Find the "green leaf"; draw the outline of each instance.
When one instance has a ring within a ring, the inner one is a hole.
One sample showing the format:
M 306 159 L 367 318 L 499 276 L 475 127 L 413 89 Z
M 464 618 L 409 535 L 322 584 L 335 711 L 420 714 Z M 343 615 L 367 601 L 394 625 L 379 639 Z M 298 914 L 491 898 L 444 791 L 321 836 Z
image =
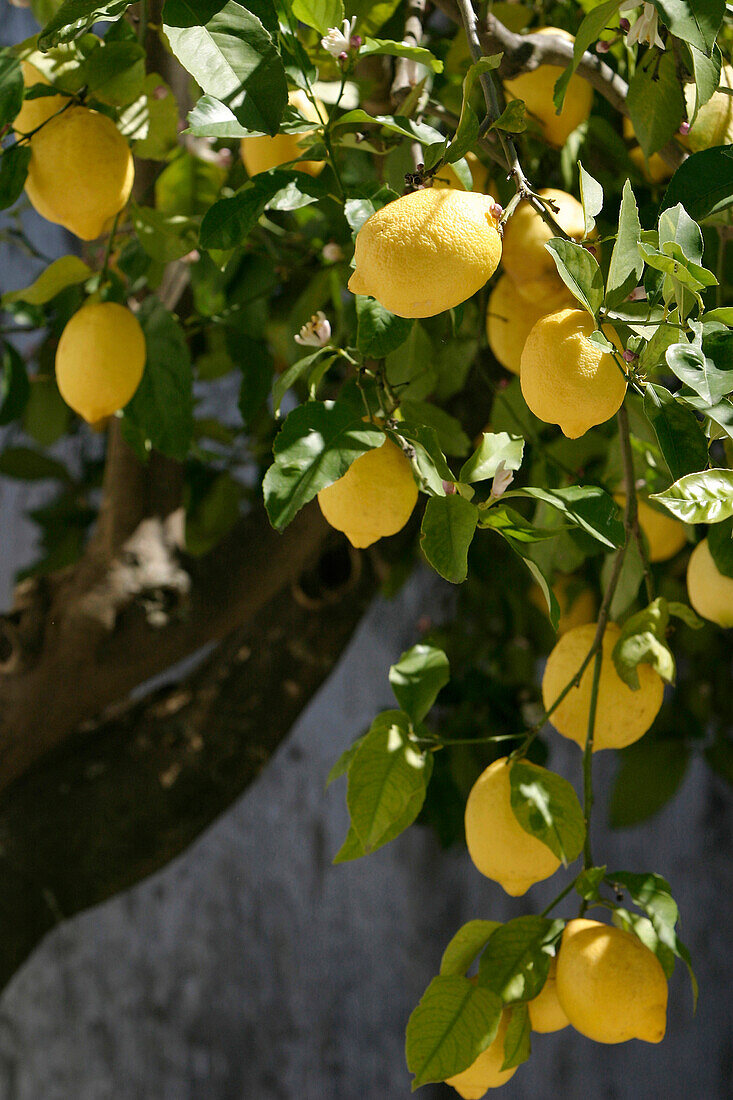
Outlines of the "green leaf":
M 706 623 L 686 604 L 670 601 L 668 605 L 670 616 L 679 618 L 690 628 L 695 630 L 702 629 Z
M 501 1016 L 502 1006 L 500 999 L 489 990 L 478 987 L 464 977 L 452 975 L 442 975 L 433 979 L 408 1021 L 406 1035 L 406 1055 L 408 1068 L 414 1074 L 413 1089 L 430 1082 L 442 1081 L 468 1068 L 495 1038 Z
M 510 133 L 521 133 L 525 131 L 527 127 L 526 116 L 526 104 L 521 100 L 510 100 L 498 118 L 490 126 L 490 130 L 501 130 Z
M 708 547 L 719 572 L 728 577 L 733 577 L 733 517 L 710 528 L 708 535 Z
M 217 200 L 227 172 L 221 165 L 204 160 L 182 149 L 167 165 L 155 180 L 155 208 L 165 215 L 192 217 L 204 214 Z
M 309 402 L 290 413 L 273 445 L 274 462 L 267 472 L 263 484 L 265 502 L 271 524 L 278 530 L 284 529 L 303 506 L 315 497 L 319 491 L 342 477 L 356 457 L 384 443 L 384 432 L 363 421 L 361 415 L 349 404 Z
M 637 247 L 641 237 L 641 229 L 637 205 L 629 179 L 624 182 L 617 238 L 614 244 L 608 273 L 606 299 L 610 309 L 620 305 L 640 282 L 643 274 L 644 264 Z
M 397 837 L 411 825 L 420 811 L 425 794 L 418 791 L 412 801 L 408 803 L 402 816 L 393 822 L 370 852 L 364 847 L 354 827 L 350 825 L 344 842 L 333 860 L 334 864 L 352 861 L 361 858 L 382 847 Z M 425 781 L 426 787 L 432 774 L 433 760 L 433 755 L 428 753 L 425 764 Z
M 566 866 L 575 860 L 582 850 L 585 838 L 585 827 L 582 809 L 572 785 L 559 775 L 525 760 L 519 760 L 510 765 L 511 804 L 515 817 L 524 830 L 547 846 Z
M 242 485 L 226 472 L 222 472 L 215 477 L 206 491 L 195 499 L 186 510 L 185 537 L 186 552 L 195 557 L 201 557 L 210 552 L 232 529 L 238 520 L 240 513 L 240 503 L 243 493 Z
M 603 303 L 604 289 L 602 272 L 594 256 L 585 248 L 577 243 L 553 237 L 545 246 L 552 256 L 561 279 L 584 308 L 595 318 Z
M 667 490 L 651 495 L 651 499 L 663 505 L 672 515 L 686 523 L 699 523 L 714 524 L 729 518 L 733 513 L 733 472 L 725 469 L 714 469 L 686 475 L 679 479 Z
M 24 360 L 13 346 L 7 343 L 3 343 L 0 348 L 0 425 L 7 424 L 18 418 L 24 412 L 29 396 L 30 388 Z
M 196 136 L 209 137 L 218 137 L 224 139 L 240 139 L 245 137 L 252 136 L 252 130 L 238 121 L 233 111 L 224 103 L 210 95 L 204 95 L 199 98 L 187 117 L 190 132 Z
M 339 757 L 333 765 L 330 770 L 327 777 L 325 787 L 330 786 L 335 780 L 348 773 L 349 768 L 354 757 L 359 748 L 366 738 L 366 733 L 353 742 Z
M 480 444 L 474 453 L 463 466 L 459 475 L 459 481 L 463 483 L 473 483 L 493 478 L 500 464 L 504 463 L 504 469 L 516 471 L 520 469 L 523 460 L 524 440 L 521 436 L 510 435 L 505 432 L 496 433 L 484 432 Z
M 450 668 L 448 658 L 442 649 L 419 643 L 403 653 L 399 661 L 389 668 L 389 681 L 398 703 L 415 725 L 423 720 L 433 705 L 441 689 L 450 681 Z
M 692 344 L 678 343 L 669 347 L 666 352 L 666 361 L 671 370 L 679 379 L 693 390 L 709 405 L 716 405 L 721 398 L 733 391 L 733 370 L 719 370 L 711 359 L 705 355 L 703 349 Z
M 2 50 L 0 54 L 0 132 L 7 125 L 13 122 L 22 107 L 24 95 L 24 83 L 23 76 L 19 61 L 9 52 Z
M 187 456 L 193 434 L 193 381 L 190 355 L 183 331 L 178 321 L 155 297 L 149 297 L 141 306 L 138 317 L 145 333 L 147 353 L 146 364 L 142 380 L 134 396 L 123 412 L 122 430 L 129 442 L 134 444 L 135 440 L 147 450 L 152 448 L 173 459 L 183 461 Z
M 724 210 L 733 204 L 733 147 L 727 145 L 705 150 L 688 156 L 672 177 L 661 205 L 662 210 L 681 202 L 688 214 L 698 222 Z
M 374 299 L 356 294 L 356 309 L 358 324 L 356 341 L 358 350 L 365 356 L 377 359 L 383 358 L 404 343 L 408 337 L 413 325 L 413 320 L 399 317 L 389 311 Z
M 446 454 L 460 456 L 465 455 L 470 448 L 470 439 L 463 429 L 458 419 L 452 416 L 439 406 L 427 402 L 414 400 L 403 400 L 400 405 L 401 410 L 406 421 L 423 426 L 432 428 L 435 432 L 442 451 Z
M 506 1070 L 517 1066 L 528 1060 L 531 1054 L 531 1026 L 528 1007 L 526 1003 L 519 1003 L 508 1009 L 509 1015 L 509 1022 L 504 1039 L 504 1060 L 501 1066 L 501 1070 Z
M 419 485 L 427 494 L 437 496 L 446 496 L 445 483 L 452 483 L 453 476 L 438 442 L 437 434 L 433 428 L 420 425 L 416 426 L 399 421 L 393 429 L 388 430 L 388 434 L 398 446 L 403 446 L 403 441 L 407 442 L 414 474 Z
M 344 8 L 342 0 L 292 0 L 292 13 L 297 20 L 318 31 L 321 36 L 325 36 L 330 28 L 340 28 L 344 18 Z
M 130 203 L 130 212 L 138 239 L 145 253 L 158 263 L 165 264 L 181 258 L 196 248 L 198 241 L 198 227 L 196 221 L 183 215 L 167 214 L 154 208 Z
M 520 490 L 511 490 L 503 495 L 505 500 L 511 497 L 527 497 L 545 502 L 563 514 L 572 522 L 609 548 L 616 549 L 625 544 L 625 534 L 623 524 L 618 518 L 618 510 L 612 497 L 598 486 L 576 486 L 556 489 L 548 489 L 537 487 L 527 487 Z
M 430 565 L 444 578 L 453 583 L 462 583 L 467 577 L 467 553 L 477 525 L 479 514 L 476 506 L 456 493 L 448 496 L 435 496 L 428 499 L 421 530 L 421 548 Z
M 558 938 L 565 922 L 537 916 L 524 916 L 512 920 L 500 926 L 491 936 L 481 957 L 479 968 L 479 987 L 490 989 L 506 1003 L 531 1000 L 540 992 L 546 980 L 550 965 L 552 945 Z
M 685 115 L 685 100 L 677 73 L 676 59 L 672 51 L 667 51 L 659 57 L 657 51 L 649 50 L 642 61 L 638 64 L 629 85 L 627 97 L 627 106 L 636 137 L 646 159 L 658 151 L 675 135 Z
M 0 210 L 6 209 L 14 204 L 20 196 L 24 188 L 31 156 L 30 144 L 20 145 L 16 143 L 3 150 L 2 156 L 0 156 Z
M 513 550 L 523 561 L 542 593 L 546 603 L 551 624 L 554 630 L 557 630 L 561 614 L 560 607 L 549 580 L 544 570 L 530 557 L 528 552 L 519 540 L 515 540 L 505 529 L 501 531 Z
M 119 107 L 126 106 L 142 94 L 145 82 L 145 50 L 134 41 L 112 42 L 92 51 L 81 66 L 82 79 L 94 97 L 104 103 Z
M 662 20 L 674 36 L 681 39 L 708 55 L 712 52 L 725 12 L 725 0 L 652 0 Z
M 694 78 L 695 100 L 692 115 L 688 114 L 688 121 L 693 124 L 701 107 L 712 98 L 720 83 L 722 60 L 719 48 L 715 46 L 710 57 L 692 45 L 690 45 L 690 53 Z
M 118 125 L 122 133 L 134 142 L 134 154 L 144 159 L 165 159 L 178 143 L 178 107 L 175 96 L 163 78 L 158 73 L 149 73 L 144 80 L 142 98 L 132 104 L 121 114 Z
M 601 212 L 603 205 L 603 189 L 600 183 L 590 175 L 579 161 L 578 163 L 580 192 L 584 215 L 584 236 L 588 237 L 595 227 L 595 216 Z
M 665 253 L 665 244 L 672 242 L 679 244 L 685 257 L 696 263 L 701 263 L 703 255 L 703 239 L 701 229 L 694 220 L 689 217 L 682 204 L 678 203 L 673 207 L 667 208 L 660 213 L 658 230 L 659 234 L 659 249 Z
M 361 127 L 365 124 L 372 124 L 393 133 L 428 146 L 438 142 L 443 143 L 444 139 L 439 131 L 424 123 L 419 123 L 403 116 L 379 115 L 371 115 L 359 108 L 347 112 L 336 119 L 331 128 L 335 130 L 354 125 Z
M 213 205 L 203 218 L 199 239 L 202 248 L 228 250 L 236 247 L 244 242 L 264 211 L 270 196 L 268 192 L 249 180 L 235 195 L 222 199 Z
M 272 389 L 273 399 L 273 409 L 275 416 L 279 416 L 281 403 L 286 393 L 303 375 L 307 373 L 320 361 L 327 358 L 330 365 L 337 357 L 332 348 L 327 347 L 318 349 L 311 354 L 297 361 L 281 374 L 276 379 Z
M 614 647 L 613 654 L 614 665 L 620 678 L 634 691 L 640 688 L 637 666 L 641 663 L 650 664 L 660 677 L 668 683 L 675 683 L 675 664 L 673 655 L 666 641 L 666 634 L 669 618 L 667 601 L 661 597 L 656 599 L 645 608 L 628 618 L 622 628 L 620 636 Z
M 634 826 L 652 817 L 672 798 L 679 788 L 686 772 L 689 759 L 689 751 L 681 740 L 671 740 L 657 741 L 645 738 L 621 751 L 621 766 L 616 778 L 611 797 L 609 812 L 610 825 L 614 828 L 624 828 Z
M 522 543 L 535 543 L 555 538 L 558 532 L 556 528 L 541 528 L 528 521 L 517 511 L 501 504 L 496 504 L 482 513 L 479 524 L 482 529 L 490 529 L 499 531 L 508 542 L 516 541 Z
M 45 53 L 54 46 L 74 40 L 89 31 L 96 22 L 102 20 L 114 21 L 120 18 L 130 6 L 133 0 L 109 0 L 105 3 L 101 0 L 64 0 L 56 13 L 47 23 L 38 38 L 38 48 Z
M 351 761 L 348 772 L 347 803 L 352 824 L 366 852 L 370 852 L 380 845 L 385 833 L 397 821 L 402 821 L 409 807 L 413 812 L 412 821 L 418 815 L 425 797 L 427 782 L 426 762 L 428 754 L 421 752 L 410 732 L 410 724 L 406 715 L 400 711 L 388 711 L 378 715 Z
M 600 886 L 604 880 L 607 869 L 605 865 L 600 867 L 592 867 L 585 870 L 577 877 L 575 884 L 575 891 L 585 900 L 590 901 L 594 901 L 598 899 Z
M 666 388 L 658 384 L 648 383 L 645 389 L 643 401 L 644 412 L 653 429 L 672 478 L 676 480 L 689 473 L 699 472 L 708 465 L 708 444 L 699 422 L 691 410 L 678 402 Z
M 242 5 L 231 0 L 166 0 L 163 10 L 163 26 L 173 53 L 197 82 L 204 93 L 224 102 L 244 126 L 271 135 L 276 134 L 288 97 L 288 93 L 284 67 L 271 36 L 259 19 Z
M 350 18 L 355 16 L 357 20 L 356 31 L 363 36 L 372 34 L 383 26 L 391 17 L 399 5 L 399 0 L 379 0 L 375 3 L 371 0 L 345 0 L 345 15 Z
M 69 472 L 63 464 L 28 447 L 11 447 L 0 453 L 0 475 L 26 481 L 53 479 L 68 483 L 71 479 Z
M 575 36 L 573 59 L 571 63 L 558 78 L 554 87 L 553 100 L 557 112 L 561 112 L 568 84 L 586 50 L 596 42 L 604 28 L 617 13 L 619 5 L 618 0 L 608 0 L 586 14 Z
M 496 921 L 475 919 L 464 925 L 452 938 L 445 950 L 441 960 L 440 975 L 464 975 L 496 929 L 500 926 L 500 922 Z
M 42 305 L 49 301 L 66 288 L 86 281 L 92 274 L 92 269 L 77 256 L 69 255 L 53 261 L 34 281 L 31 285 L 21 290 L 6 292 L 0 300 L 0 305 L 5 308 L 12 303 L 20 301 L 33 305 Z
M 490 57 L 484 57 L 470 66 L 463 82 L 461 115 L 453 139 L 448 148 L 444 157 L 445 163 L 451 163 L 465 156 L 474 146 L 478 137 L 479 125 L 478 118 L 470 103 L 474 86 L 481 76 L 488 74 L 491 80 L 490 73 L 497 68 L 501 61 L 501 53 Z
M 359 59 L 371 56 L 386 55 L 406 58 L 425 66 L 435 73 L 441 73 L 443 69 L 443 62 L 438 59 L 427 49 L 417 46 L 412 46 L 405 43 L 388 40 L 377 39 L 366 37 L 359 51 Z

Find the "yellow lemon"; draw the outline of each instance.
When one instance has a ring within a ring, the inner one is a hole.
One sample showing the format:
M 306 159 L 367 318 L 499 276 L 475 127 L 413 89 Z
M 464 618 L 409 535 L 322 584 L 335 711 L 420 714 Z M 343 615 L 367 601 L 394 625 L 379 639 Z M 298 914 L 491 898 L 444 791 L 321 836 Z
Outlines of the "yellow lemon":
M 248 137 L 242 139 L 240 144 L 241 158 L 250 177 L 260 173 L 298 159 L 304 151 L 300 143 L 301 139 L 311 136 L 314 131 L 297 133 L 281 133 L 274 136 Z M 288 101 L 306 120 L 322 125 L 327 116 L 327 112 L 322 103 L 317 99 L 317 108 L 302 89 L 289 92 Z M 312 176 L 317 176 L 325 166 L 325 161 L 313 161 L 305 160 L 297 163 L 293 167 Z
M 521 355 L 527 336 L 538 319 L 574 301 L 572 296 L 558 276 L 548 275 L 536 283 L 537 296 L 532 303 L 523 298 L 512 278 L 507 272 L 500 276 L 489 297 L 486 318 L 486 330 L 490 349 L 497 360 L 507 369 L 518 375 L 520 371 Z
M 533 999 L 528 1002 L 530 1021 L 532 1030 L 539 1033 L 550 1033 L 560 1030 L 569 1025 L 569 1020 L 558 999 L 556 982 L 557 966 L 557 957 L 551 960 L 550 968 L 546 981 L 539 994 Z
M 674 169 L 666 163 L 659 153 L 655 153 L 647 160 L 639 145 L 635 144 L 629 151 L 629 157 L 647 181 L 656 184 L 664 182 L 672 176 Z M 635 141 L 635 132 L 630 119 L 624 116 L 623 123 L 623 134 L 625 139 L 629 141 Z
M 37 212 L 50 221 L 63 226 L 83 240 L 93 240 L 100 236 L 128 200 L 134 179 L 133 159 L 128 145 L 110 118 L 86 107 L 72 107 L 50 120 L 31 138 L 31 157 L 26 185 L 26 193 Z
M 556 265 L 544 245 L 556 235 L 535 209 L 526 201 L 522 201 L 508 220 L 504 230 L 502 262 L 505 270 L 510 274 L 521 291 L 530 299 L 536 298 L 536 281 L 548 276 L 558 278 Z M 584 237 L 584 219 L 582 205 L 571 195 L 555 188 L 547 188 L 538 192 L 541 198 L 553 201 L 559 211 L 553 215 L 564 231 L 575 241 L 581 241 Z
M 521 896 L 534 884 L 552 875 L 560 865 L 560 861 L 547 846 L 523 829 L 513 811 L 510 799 L 510 768 L 507 764 L 508 757 L 502 757 L 484 770 L 471 789 L 465 809 L 465 828 L 467 848 L 472 861 L 480 872 L 500 885 L 511 896 Z
M 591 588 L 583 584 L 579 584 L 576 578 L 570 575 L 559 575 L 553 584 L 552 589 L 560 608 L 560 617 L 557 629 L 558 638 L 577 626 L 594 622 L 596 617 L 597 603 L 595 594 Z M 540 611 L 547 613 L 547 604 L 543 593 L 537 585 L 533 585 L 529 594 L 531 600 Z
M 493 197 L 471 192 L 430 188 L 408 194 L 382 207 L 364 223 L 356 238 L 355 268 L 348 285 L 352 293 L 372 296 L 391 312 L 406 318 L 432 316 L 458 305 L 479 290 L 495 271 L 501 257 L 502 247 Z
M 116 303 L 88 303 L 70 318 L 61 335 L 56 354 L 56 378 L 61 395 L 68 405 L 93 425 L 126 405 L 135 393 L 143 374 L 146 355 L 145 337 L 137 319 L 129 309 Z
M 649 552 L 650 562 L 659 562 L 668 560 L 675 556 L 687 543 L 686 527 L 682 522 L 639 500 L 638 505 L 639 524 L 647 539 Z M 625 494 L 619 493 L 614 496 L 620 507 L 625 508 Z
M 381 538 L 396 533 L 405 526 L 416 504 L 418 492 L 409 461 L 401 449 L 386 437 L 382 445 L 359 456 L 340 479 L 318 493 L 318 500 L 323 516 L 332 527 L 343 532 L 354 547 L 365 548 Z
M 502 1015 L 496 1035 L 492 1042 L 467 1069 L 447 1079 L 446 1083 L 452 1086 L 464 1100 L 480 1100 L 488 1089 L 500 1087 L 508 1081 L 516 1071 L 516 1066 L 506 1070 L 501 1069 L 505 1058 L 504 1049 L 504 1041 L 509 1021 L 509 1014 L 505 1011 Z
M 695 611 L 701 616 L 725 628 L 733 627 L 733 578 L 720 573 L 710 551 L 707 537 L 694 548 L 689 561 L 687 573 L 687 589 L 690 602 Z
M 733 143 L 733 97 L 725 92 L 715 92 L 709 101 L 700 108 L 696 119 L 689 132 L 681 141 L 694 153 L 716 146 Z M 733 88 L 733 65 L 727 64 L 722 67 L 718 87 Z M 695 84 L 688 84 L 685 88 L 685 93 L 688 117 L 693 115 L 695 100 Z
M 489 178 L 489 170 L 478 158 L 474 153 L 468 152 L 465 156 L 472 178 L 472 190 L 478 192 L 493 192 L 493 186 Z M 433 179 L 433 187 L 439 189 L 451 188 L 457 190 L 467 190 L 459 178 L 452 165 L 443 165 Z
M 649 664 L 643 663 L 637 666 L 640 685 L 639 690 L 631 690 L 618 675 L 612 657 L 613 649 L 620 636 L 620 627 L 610 622 L 605 629 L 602 645 L 602 661 L 595 719 L 593 751 L 627 746 L 640 739 L 651 726 L 661 706 L 664 686 L 661 678 Z M 544 707 L 548 710 L 577 673 L 593 642 L 596 630 L 595 624 L 588 624 L 571 629 L 557 642 L 547 661 L 542 683 L 542 694 Z M 582 748 L 586 745 L 595 657 L 583 673 L 579 686 L 572 688 L 551 715 L 550 722 L 564 736 L 574 741 Z
M 588 119 L 592 108 L 593 90 L 587 82 L 577 75 L 572 76 L 567 88 L 562 111 L 557 115 L 553 100 L 555 83 L 564 71 L 565 66 L 541 65 L 535 69 L 505 81 L 504 86 L 509 98 L 524 100 L 528 113 L 538 120 L 546 141 L 555 146 L 562 146 L 571 132 Z M 556 36 L 574 42 L 573 36 L 563 30 L 552 27 L 545 27 L 539 30 L 531 30 L 532 34 Z
M 40 98 L 25 100 L 21 109 L 13 123 L 14 130 L 20 134 L 27 134 L 40 127 L 70 102 L 66 96 L 57 95 Z M 25 86 L 30 87 L 36 84 L 50 85 L 50 82 L 38 68 L 26 60 L 21 60 L 21 65 Z
M 632 933 L 588 919 L 577 919 L 568 922 L 563 933 L 557 968 L 557 993 L 560 1003 L 573 1027 L 588 1038 L 601 1043 L 620 1043 L 635 1038 L 652 1043 L 660 1043 L 666 1031 L 667 981 L 658 957 Z
M 525 342 L 521 357 L 520 379 L 523 396 L 530 410 L 543 422 L 558 424 L 565 437 L 577 438 L 593 426 L 603 423 L 616 413 L 623 403 L 627 383 L 623 371 L 612 355 L 604 351 L 589 340 L 596 327 L 588 312 L 574 308 L 565 308 L 542 318 L 534 325 Z M 604 333 L 620 350 L 620 344 L 612 329 Z

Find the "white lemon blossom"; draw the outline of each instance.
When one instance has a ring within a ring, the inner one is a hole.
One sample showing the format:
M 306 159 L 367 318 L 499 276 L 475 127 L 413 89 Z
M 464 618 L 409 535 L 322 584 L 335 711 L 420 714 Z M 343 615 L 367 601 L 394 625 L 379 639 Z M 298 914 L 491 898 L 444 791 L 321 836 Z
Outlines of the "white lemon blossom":
M 633 45 L 647 43 L 664 50 L 665 45 L 659 33 L 658 18 L 657 10 L 652 3 L 644 3 L 642 13 L 636 20 L 628 32 L 626 40 L 628 46 L 632 48 Z M 638 4 L 625 4 L 620 10 L 625 11 L 632 10 L 638 7 Z
M 337 58 L 344 53 L 348 53 L 351 47 L 351 40 L 356 24 L 356 18 L 355 16 L 350 19 L 345 19 L 340 30 L 337 28 L 330 28 L 325 37 L 321 39 L 321 45 L 332 57 Z
M 301 329 L 298 335 L 294 337 L 296 343 L 305 346 L 322 347 L 327 344 L 331 336 L 331 326 L 323 311 L 318 311 Z

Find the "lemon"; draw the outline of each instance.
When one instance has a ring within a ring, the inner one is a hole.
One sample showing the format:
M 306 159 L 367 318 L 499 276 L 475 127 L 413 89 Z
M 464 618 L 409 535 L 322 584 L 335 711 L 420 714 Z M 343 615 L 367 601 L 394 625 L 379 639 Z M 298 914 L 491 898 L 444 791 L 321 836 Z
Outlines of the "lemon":
M 558 276 L 548 275 L 536 283 L 537 295 L 535 301 L 530 302 L 523 298 L 512 278 L 507 272 L 500 276 L 489 297 L 486 318 L 486 332 L 491 351 L 502 366 L 518 375 L 520 371 L 521 355 L 527 336 L 538 319 L 572 301 L 571 295 Z
M 286 163 L 297 160 L 303 154 L 303 148 L 300 144 L 301 139 L 310 137 L 315 130 L 297 133 L 281 133 L 274 136 L 250 137 L 243 138 L 240 144 L 241 158 L 250 177 Z M 302 89 L 289 92 L 288 101 L 306 120 L 321 125 L 327 117 L 327 113 L 322 103 L 317 99 L 317 108 Z M 325 161 L 304 160 L 292 165 L 295 169 L 316 177 L 325 167 Z
M 733 578 L 720 573 L 710 551 L 707 537 L 694 548 L 689 561 L 687 575 L 687 589 L 690 602 L 695 611 L 701 616 L 725 628 L 733 627 Z
M 468 152 L 465 156 L 472 178 L 472 190 L 478 192 L 492 192 L 493 188 L 489 176 L 489 170 L 478 158 L 474 153 Z M 443 165 L 433 179 L 433 188 L 442 189 L 451 188 L 457 190 L 467 190 L 459 178 L 452 165 Z
M 50 120 L 31 138 L 31 157 L 25 189 L 33 206 L 47 220 L 63 226 L 83 240 L 93 240 L 100 236 L 128 200 L 134 179 L 133 159 L 128 145 L 110 118 L 86 107 L 72 107 Z
M 733 97 L 725 92 L 715 92 L 709 101 L 700 108 L 696 119 L 689 132 L 681 141 L 694 153 L 712 147 L 733 143 Z M 733 65 L 727 64 L 722 67 L 719 82 L 719 87 L 733 88 Z M 693 115 L 695 100 L 695 84 L 688 84 L 685 88 L 685 93 L 688 117 Z
M 569 1020 L 558 999 L 556 982 L 557 964 L 557 957 L 551 960 L 550 968 L 546 981 L 539 994 L 533 999 L 528 1002 L 531 1029 L 539 1033 L 550 1033 L 560 1030 L 569 1025 Z
M 655 152 L 647 161 L 642 150 L 637 143 L 629 151 L 629 157 L 647 181 L 654 184 L 662 183 L 669 179 L 674 171 L 659 154 Z M 635 141 L 635 132 L 630 119 L 624 116 L 623 123 L 623 134 L 625 139 L 629 141 Z
M 643 663 L 637 666 L 640 685 L 639 690 L 633 690 L 625 684 L 616 671 L 612 656 L 613 649 L 620 636 L 620 628 L 614 623 L 608 623 L 603 636 L 601 669 L 595 721 L 593 751 L 612 748 L 622 748 L 638 740 L 651 726 L 661 706 L 663 695 L 663 680 L 649 664 Z M 547 661 L 542 683 L 542 695 L 545 708 L 549 709 L 567 685 L 575 676 L 592 645 L 596 630 L 595 624 L 588 624 L 571 629 L 557 642 Z M 584 671 L 580 685 L 571 689 L 549 719 L 558 732 L 584 747 L 586 743 L 595 657 Z
M 595 594 L 590 587 L 578 584 L 577 579 L 570 575 L 559 575 L 553 584 L 552 589 L 560 608 L 560 617 L 556 631 L 559 637 L 576 627 L 595 621 L 597 604 Z M 530 599 L 540 611 L 547 613 L 547 604 L 543 593 L 536 584 L 530 590 Z
M 562 110 L 558 116 L 553 102 L 554 86 L 566 66 L 541 65 L 535 69 L 505 81 L 504 86 L 509 98 L 524 100 L 528 113 L 538 119 L 545 140 L 555 146 L 562 146 L 571 132 L 588 119 L 592 108 L 593 91 L 590 85 L 576 74 L 572 76 L 568 85 Z M 553 35 L 574 43 L 573 36 L 563 30 L 553 27 L 545 27 L 530 33 L 541 35 Z
M 529 202 L 522 201 L 508 220 L 504 230 L 502 261 L 504 268 L 512 277 L 522 293 L 530 299 L 536 298 L 536 282 L 546 276 L 559 277 L 552 257 L 545 247 L 546 243 L 555 236 L 553 231 Z M 553 202 L 558 209 L 553 215 L 564 231 L 575 241 L 581 241 L 584 237 L 584 218 L 582 206 L 571 194 L 554 188 L 547 188 L 538 192 L 539 196 Z
M 687 543 L 686 527 L 682 522 L 639 500 L 638 505 L 639 524 L 647 539 L 650 562 L 659 562 L 668 560 L 675 556 Z M 625 507 L 625 494 L 620 493 L 613 496 L 622 508 Z
M 474 784 L 468 797 L 465 813 L 465 829 L 468 852 L 474 864 L 480 872 L 500 885 L 511 896 L 522 896 L 534 884 L 552 875 L 560 865 L 560 861 L 546 845 L 523 829 L 512 810 L 510 798 L 510 768 L 507 764 L 508 757 L 501 757 L 485 769 Z
M 14 130 L 20 134 L 27 134 L 40 127 L 69 103 L 69 98 L 59 95 L 25 100 L 19 113 L 13 123 Z M 50 85 L 50 82 L 38 68 L 26 60 L 21 60 L 21 66 L 25 86 L 30 87 L 36 84 Z
M 347 286 L 353 293 L 372 296 L 391 312 L 406 318 L 433 316 L 459 304 L 479 290 L 495 271 L 501 257 L 502 247 L 493 197 L 472 192 L 429 188 L 408 194 L 384 206 L 365 222 L 356 237 L 355 268 Z
M 666 1031 L 667 981 L 659 959 L 634 934 L 587 918 L 568 921 L 563 934 L 557 968 L 557 996 L 572 1026 L 588 1038 L 600 1043 L 620 1043 L 635 1038 L 652 1043 L 660 1043 Z
M 67 404 L 92 425 L 126 405 L 134 394 L 142 377 L 146 355 L 145 337 L 138 321 L 130 309 L 115 303 L 87 303 L 70 318 L 61 335 L 56 354 L 56 377 L 60 393 Z
M 502 1015 L 494 1040 L 478 1057 L 469 1068 L 445 1080 L 466 1100 L 480 1100 L 488 1089 L 500 1087 L 510 1079 L 516 1071 L 516 1066 L 506 1070 L 501 1069 L 505 1058 L 504 1041 L 509 1021 L 509 1014 L 505 1011 Z
M 365 548 L 381 538 L 396 533 L 405 526 L 416 504 L 418 492 L 410 464 L 402 450 L 386 437 L 382 445 L 359 456 L 340 479 L 318 493 L 318 500 L 323 516 L 332 527 L 343 532 L 354 547 Z
M 625 375 L 613 356 L 589 340 L 596 327 L 589 314 L 577 308 L 565 308 L 541 318 L 532 328 L 525 342 L 521 357 L 520 380 L 522 393 L 530 410 L 544 422 L 558 424 L 565 437 L 577 438 L 595 425 L 603 423 L 616 413 L 623 403 L 627 385 Z M 604 334 L 620 349 L 620 343 L 611 328 Z

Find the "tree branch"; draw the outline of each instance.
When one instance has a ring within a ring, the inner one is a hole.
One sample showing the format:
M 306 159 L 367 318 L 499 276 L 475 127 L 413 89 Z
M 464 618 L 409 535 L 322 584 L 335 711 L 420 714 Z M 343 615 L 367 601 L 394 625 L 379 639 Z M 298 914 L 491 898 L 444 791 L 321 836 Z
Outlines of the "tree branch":
M 408 58 L 397 58 L 395 65 L 395 73 L 391 88 L 391 98 L 394 104 L 399 106 L 419 82 L 419 64 Z M 423 31 L 423 23 L 426 6 L 426 0 L 408 0 L 403 38 L 404 44 L 408 46 L 418 46 L 422 43 Z

